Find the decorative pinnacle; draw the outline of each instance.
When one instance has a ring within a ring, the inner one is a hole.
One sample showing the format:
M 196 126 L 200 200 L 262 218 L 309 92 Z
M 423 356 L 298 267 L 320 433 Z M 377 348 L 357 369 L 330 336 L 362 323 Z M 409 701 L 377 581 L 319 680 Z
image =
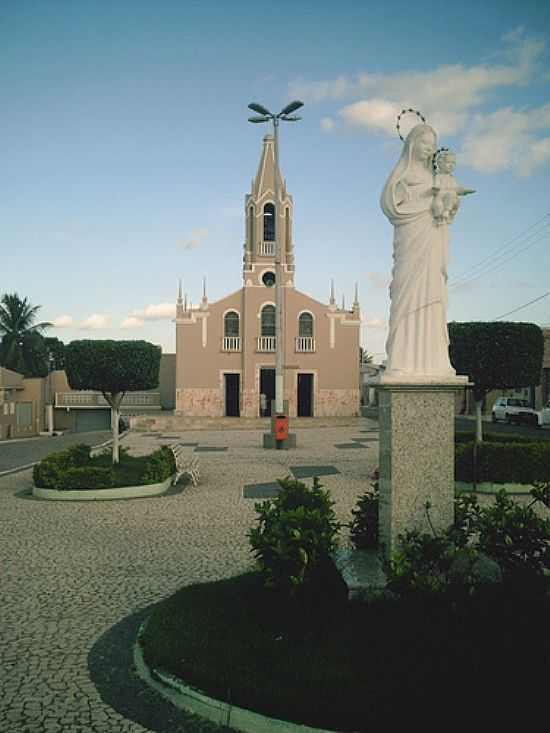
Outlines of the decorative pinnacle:
M 343 293 L 342 298 L 342 308 L 340 309 L 345 310 L 345 296 Z
M 334 304 L 335 302 L 334 283 L 334 279 L 331 279 L 330 299 L 330 304 Z
M 206 276 L 203 276 L 203 300 L 205 300 L 207 299 L 206 290 Z
M 178 295 L 177 302 L 180 303 L 182 302 L 182 281 L 180 277 L 179 282 Z
M 354 306 L 358 306 L 359 305 L 358 296 L 358 284 L 356 281 L 355 286 L 354 300 L 353 304 Z

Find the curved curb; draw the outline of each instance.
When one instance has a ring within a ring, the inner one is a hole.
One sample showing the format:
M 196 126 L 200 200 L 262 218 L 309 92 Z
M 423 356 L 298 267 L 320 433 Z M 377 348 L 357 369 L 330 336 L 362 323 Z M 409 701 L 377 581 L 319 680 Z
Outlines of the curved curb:
M 151 687 L 178 708 L 200 716 L 220 725 L 230 727 L 243 733 L 337 733 L 326 729 L 321 729 L 268 717 L 244 708 L 237 707 L 210 697 L 187 685 L 181 680 L 170 674 L 149 667 L 145 662 L 140 644 L 140 638 L 148 621 L 144 621 L 140 627 L 133 651 L 134 663 L 138 676 Z
M 521 496 L 528 496 L 533 487 L 532 484 L 508 483 L 478 482 L 475 488 L 473 483 L 459 481 L 455 481 L 455 489 L 459 491 L 483 494 L 494 495 L 503 488 L 507 494 Z
M 1 471 L 0 472 L 0 478 L 27 470 L 40 463 L 40 460 Z M 90 448 L 92 452 L 108 446 L 112 443 L 112 438 Z M 119 440 L 121 440 L 129 434 L 130 430 L 127 430 L 119 434 Z M 35 437 L 24 440 L 33 440 L 38 439 L 38 437 Z
M 157 496 L 166 492 L 172 484 L 173 476 L 160 483 L 143 485 L 103 489 L 86 489 L 64 490 L 47 489 L 33 486 L 32 495 L 37 498 L 58 501 L 80 501 L 125 499 L 140 498 L 152 496 Z

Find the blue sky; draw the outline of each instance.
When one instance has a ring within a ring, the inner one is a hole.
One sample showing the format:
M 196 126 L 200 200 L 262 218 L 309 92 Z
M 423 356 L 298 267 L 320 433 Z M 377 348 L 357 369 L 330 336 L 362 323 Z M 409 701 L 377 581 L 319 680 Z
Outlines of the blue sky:
M 337 297 L 350 303 L 358 280 L 363 317 L 362 339 L 368 350 L 382 356 L 389 305 L 387 290 L 391 268 L 392 230 L 379 208 L 379 193 L 399 154 L 401 144 L 394 131 L 395 114 L 402 106 L 419 108 L 439 132 L 439 143 L 457 150 L 457 180 L 478 192 L 464 200 L 451 231 L 450 320 L 491 320 L 550 291 L 550 5 L 536 2 L 389 3 L 327 2 L 183 2 L 11 0 L 0 7 L 0 158 L 4 185 L 0 203 L 0 293 L 16 291 L 42 306 L 41 317 L 59 324 L 52 332 L 65 341 L 80 338 L 146 338 L 173 352 L 176 342 L 171 310 L 180 276 L 192 302 L 200 299 L 203 275 L 207 275 L 209 299 L 215 300 L 241 287 L 244 199 L 258 163 L 264 127 L 247 124 L 249 101 L 258 101 L 276 110 L 295 97 L 305 101 L 301 122 L 281 129 L 281 164 L 295 207 L 296 287 L 321 300 L 328 300 L 330 277 L 335 278 Z M 509 317 L 550 325 L 550 295 Z

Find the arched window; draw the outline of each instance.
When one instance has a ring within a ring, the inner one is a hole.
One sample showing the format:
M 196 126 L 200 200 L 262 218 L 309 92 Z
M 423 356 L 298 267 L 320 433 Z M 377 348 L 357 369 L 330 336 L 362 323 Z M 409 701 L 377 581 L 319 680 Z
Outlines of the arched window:
M 234 311 L 229 311 L 224 318 L 224 337 L 239 337 L 239 314 Z
M 291 247 L 290 226 L 290 214 L 289 209 L 290 208 L 286 207 L 285 212 L 285 231 L 286 251 L 290 251 Z
M 250 251 L 253 251 L 255 246 L 254 239 L 255 239 L 254 234 L 254 225 L 255 221 L 254 212 L 254 208 L 251 206 L 249 209 L 249 232 L 248 241 L 249 239 L 248 246 Z
M 263 213 L 264 235 L 264 241 L 275 241 L 275 208 L 272 203 L 268 203 L 264 205 Z
M 304 312 L 299 317 L 299 337 L 313 337 L 313 317 L 310 313 Z
M 271 305 L 267 305 L 262 308 L 261 314 L 261 336 L 276 336 L 275 321 L 275 306 Z

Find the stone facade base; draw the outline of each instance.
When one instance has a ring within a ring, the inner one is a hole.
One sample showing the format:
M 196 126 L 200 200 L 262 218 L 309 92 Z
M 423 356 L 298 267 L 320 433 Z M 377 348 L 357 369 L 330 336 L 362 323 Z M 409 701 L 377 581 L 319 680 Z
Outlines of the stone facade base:
M 360 388 L 355 389 L 319 389 L 317 396 L 316 403 L 314 407 L 316 417 L 339 416 L 355 416 L 360 414 Z
M 214 388 L 186 388 L 176 390 L 176 414 L 195 417 L 224 417 L 224 404 L 223 393 L 220 389 Z
M 177 415 L 193 417 L 224 417 L 225 408 L 223 388 L 185 388 L 176 390 L 176 406 L 175 411 Z M 313 417 L 345 417 L 358 416 L 360 412 L 360 389 L 321 389 L 316 392 L 313 403 Z M 259 416 L 259 393 L 252 389 L 244 389 L 241 393 L 240 413 L 242 417 L 254 418 Z M 285 391 L 285 400 L 288 404 L 288 415 L 292 418 L 297 417 L 297 401 L 296 390 L 288 388 Z
M 448 385 L 404 385 L 380 385 L 379 390 L 380 459 L 380 499 L 379 534 L 387 558 L 397 549 L 398 535 L 414 529 L 427 533 L 443 531 L 452 524 L 454 516 L 454 419 L 455 388 Z M 429 518 L 425 507 L 428 501 L 430 505 Z

